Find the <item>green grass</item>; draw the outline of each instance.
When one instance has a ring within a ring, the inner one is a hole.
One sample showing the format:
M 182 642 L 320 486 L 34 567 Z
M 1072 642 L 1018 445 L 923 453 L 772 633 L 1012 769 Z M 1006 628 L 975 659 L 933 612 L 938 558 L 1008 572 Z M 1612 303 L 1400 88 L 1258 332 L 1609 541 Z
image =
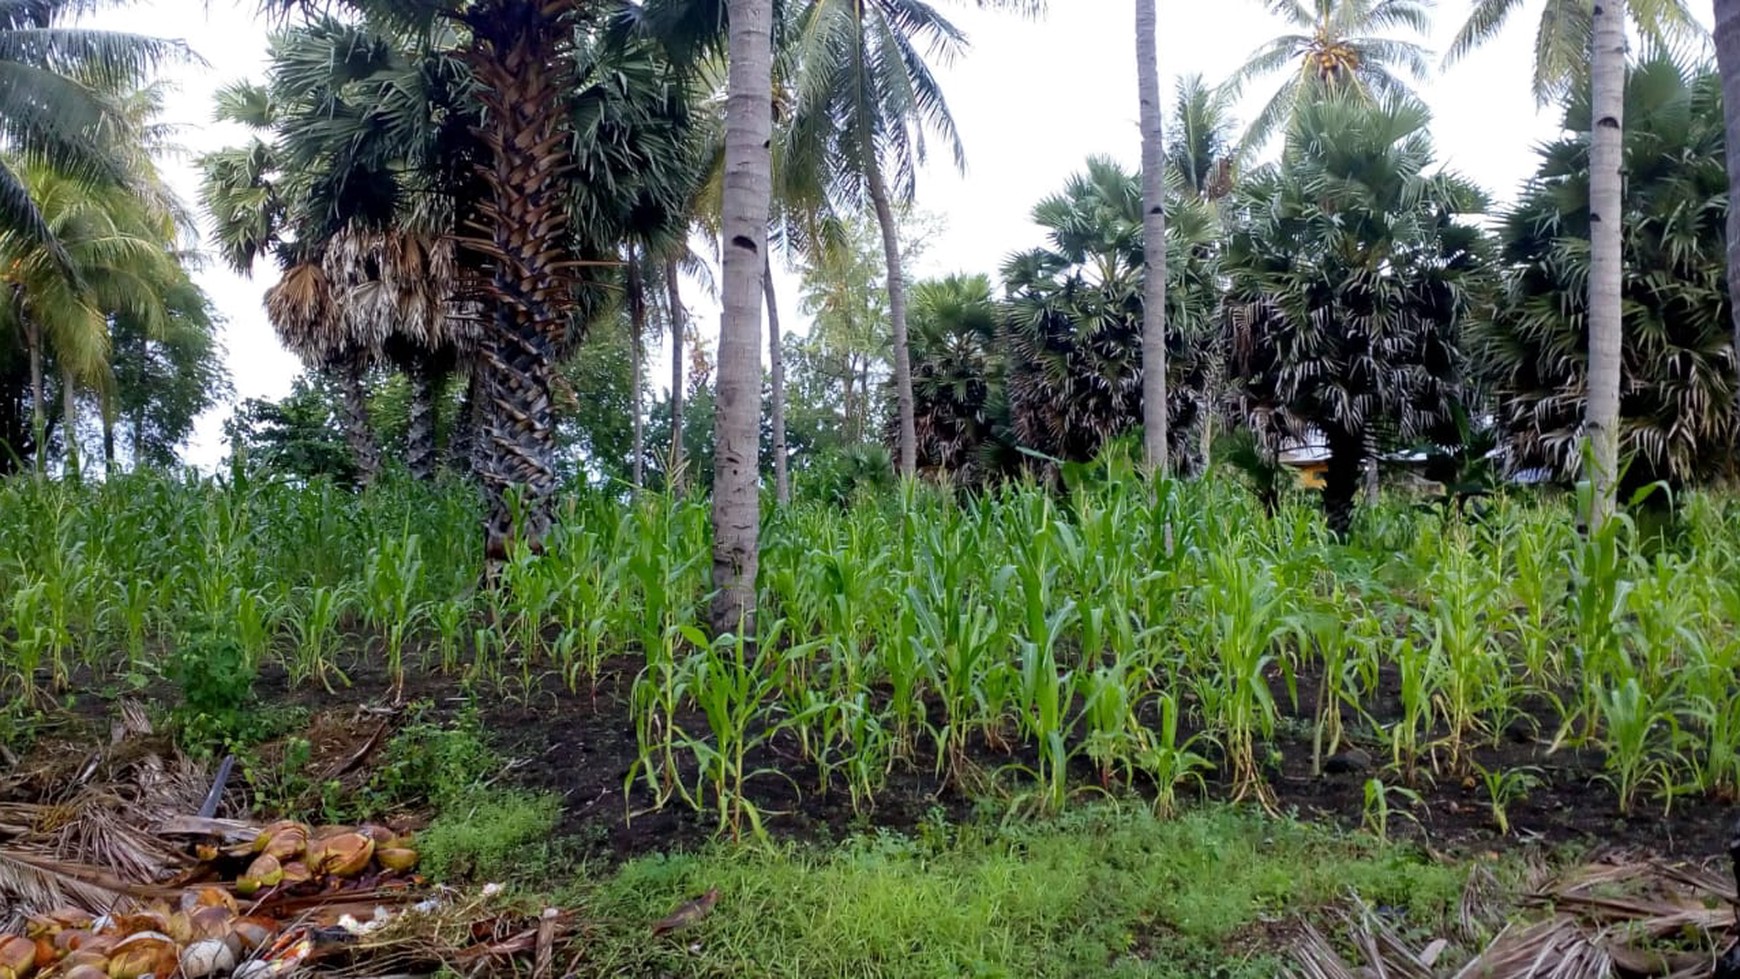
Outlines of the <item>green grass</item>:
M 1459 871 L 1425 862 L 1413 852 L 1291 821 L 1275 821 L 1217 806 L 1163 821 L 1137 809 L 1093 806 L 1047 822 L 1002 829 L 964 828 L 909 838 L 885 833 L 857 838 L 834 847 L 712 847 L 696 854 L 655 856 L 634 860 L 603 880 L 577 882 L 554 896 L 602 926 L 584 939 L 584 975 L 640 976 L 879 977 L 1274 977 L 1281 967 L 1271 927 L 1359 895 L 1367 903 L 1404 909 L 1409 925 L 1427 930 L 1452 914 L 1464 880 Z M 649 939 L 646 927 L 682 900 L 711 887 L 722 891 L 716 910 L 703 923 L 677 937 Z

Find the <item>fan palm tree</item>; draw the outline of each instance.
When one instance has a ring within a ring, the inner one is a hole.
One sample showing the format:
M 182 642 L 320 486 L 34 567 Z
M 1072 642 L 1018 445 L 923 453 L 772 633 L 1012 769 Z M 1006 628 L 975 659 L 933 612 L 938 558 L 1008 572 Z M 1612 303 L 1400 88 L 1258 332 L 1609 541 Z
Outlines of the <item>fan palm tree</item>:
M 1388 443 L 1415 441 L 1451 415 L 1463 374 L 1457 336 L 1483 283 L 1486 263 L 1481 232 L 1456 218 L 1485 208 L 1478 190 L 1452 175 L 1427 173 L 1433 159 L 1426 110 L 1415 101 L 1392 97 L 1376 103 L 1345 95 L 1300 106 L 1281 162 L 1248 176 L 1237 195 L 1235 219 L 1221 267 L 1229 283 L 1223 339 L 1240 377 L 1236 394 L 1241 413 L 1272 453 L 1286 439 L 1326 441 L 1330 456 L 1322 505 L 1333 530 L 1346 533 L 1365 461 Z
M 0 148 L 9 154 L 0 164 L 0 231 L 45 250 L 66 273 L 73 270 L 72 259 L 52 233 L 20 173 L 19 164 L 40 161 L 69 176 L 98 184 L 132 185 L 140 174 L 129 165 L 129 146 L 115 137 L 129 133 L 124 114 L 109 93 L 130 92 L 161 64 L 188 60 L 193 56 L 181 42 L 73 26 L 75 17 L 90 5 L 84 0 L 0 0 Z
M 305 230 L 299 235 L 294 224 L 305 219 L 306 198 L 310 192 L 307 172 L 287 172 L 284 150 L 275 130 L 287 110 L 264 86 L 240 83 L 219 90 L 216 118 L 245 125 L 256 131 L 247 144 L 202 156 L 201 201 L 212 221 L 219 255 L 232 269 L 246 276 L 263 256 L 274 255 L 282 269 L 279 282 L 268 290 L 265 303 L 268 319 L 283 344 L 312 368 L 333 374 L 340 394 L 340 419 L 357 474 L 365 484 L 379 470 L 379 454 L 368 419 L 365 379 L 371 360 L 379 353 L 365 338 L 346 335 L 344 328 L 361 323 L 370 331 L 377 327 L 362 317 L 344 315 L 344 299 L 323 260 L 326 242 Z
M 1626 132 L 1624 163 L 1628 186 L 1623 217 L 1625 335 L 1618 431 L 1630 485 L 1660 480 L 1682 486 L 1727 475 L 1736 423 L 1732 410 L 1737 384 L 1725 258 L 1726 186 L 1724 120 L 1719 77 L 1707 68 L 1685 68 L 1659 55 L 1633 69 L 1626 87 L 1626 112 L 1651 124 Z M 1500 232 L 1506 291 L 1490 323 L 1481 323 L 1473 335 L 1474 349 L 1498 404 L 1498 426 L 1512 469 L 1546 469 L 1562 479 L 1577 474 L 1584 394 L 1589 385 L 1588 294 L 1578 286 L 1588 278 L 1589 97 L 1574 97 L 1563 119 L 1569 135 L 1541 148 L 1539 168 L 1515 208 L 1504 216 Z
M 998 340 L 1000 314 L 988 276 L 954 276 L 916 283 L 913 291 L 912 328 L 915 410 L 920 469 L 945 473 L 961 485 L 981 485 L 1000 472 L 996 449 L 1007 422 L 1000 411 L 1003 371 Z
M 557 483 L 553 382 L 554 361 L 573 339 L 577 261 L 569 235 L 568 169 L 573 159 L 570 111 L 578 14 L 587 6 L 579 0 L 346 0 L 344 5 L 373 24 L 413 38 L 453 41 L 453 54 L 469 70 L 470 96 L 480 110 L 478 176 L 486 194 L 479 205 L 481 236 L 467 244 L 488 258 L 489 277 L 479 285 L 487 300 L 477 355 L 478 398 L 484 406 L 476 451 L 477 473 L 486 490 L 485 556 L 494 569 L 517 542 L 539 551 L 552 519 L 552 499 Z M 267 6 L 288 12 L 302 7 L 301 0 L 270 0 Z M 517 509 L 510 498 L 523 496 Z
M 1057 194 L 1036 205 L 1032 220 L 1048 230 L 1049 246 L 1014 255 L 1004 265 L 1003 276 L 1008 294 L 1004 338 L 1008 367 L 1007 397 L 1014 436 L 1021 445 L 1069 462 L 1090 459 L 1110 440 L 1143 423 L 1145 208 L 1140 178 L 1110 160 L 1096 157 Z M 1209 245 L 1219 230 L 1209 206 L 1177 197 L 1169 201 L 1167 318 L 1168 414 L 1169 454 L 1185 458 L 1185 435 L 1194 423 L 1207 343 L 1217 297 Z
M 1260 150 L 1276 132 L 1284 130 L 1301 106 L 1330 93 L 1350 93 L 1369 100 L 1412 94 L 1409 78 L 1418 83 L 1428 75 L 1428 50 L 1415 40 L 1392 35 L 1399 33 L 1423 38 L 1430 30 L 1429 4 L 1420 0 L 1268 0 L 1269 11 L 1283 17 L 1297 32 L 1280 35 L 1255 51 L 1227 82 L 1234 93 L 1256 80 L 1291 68 L 1293 76 L 1282 83 L 1248 127 L 1243 141 L 1248 151 Z

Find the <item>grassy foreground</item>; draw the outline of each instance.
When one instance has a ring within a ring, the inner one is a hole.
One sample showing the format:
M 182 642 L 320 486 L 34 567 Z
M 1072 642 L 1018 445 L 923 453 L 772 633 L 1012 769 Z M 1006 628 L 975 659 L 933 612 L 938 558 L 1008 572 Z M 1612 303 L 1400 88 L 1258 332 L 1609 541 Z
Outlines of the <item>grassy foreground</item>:
M 1208 807 L 1162 821 L 1139 807 L 1090 806 L 1044 822 L 999 826 L 927 824 L 912 836 L 881 832 L 830 845 L 715 845 L 690 854 L 651 854 L 593 878 L 581 870 L 556 872 L 526 805 L 486 805 L 439 820 L 423 843 L 436 860 L 454 867 L 454 846 L 491 846 L 496 857 L 518 850 L 523 862 L 491 862 L 488 869 L 518 876 L 528 897 L 579 909 L 591 929 L 576 945 L 576 975 L 828 977 L 1272 977 L 1282 974 L 1281 950 L 1294 923 L 1358 899 L 1398 916 L 1407 931 L 1435 933 L 1454 911 L 1464 882 L 1462 871 L 1426 861 L 1415 851 L 1290 820 L 1273 820 L 1227 807 Z M 716 886 L 721 895 L 714 912 L 695 927 L 670 936 L 651 938 L 647 927 L 685 899 Z

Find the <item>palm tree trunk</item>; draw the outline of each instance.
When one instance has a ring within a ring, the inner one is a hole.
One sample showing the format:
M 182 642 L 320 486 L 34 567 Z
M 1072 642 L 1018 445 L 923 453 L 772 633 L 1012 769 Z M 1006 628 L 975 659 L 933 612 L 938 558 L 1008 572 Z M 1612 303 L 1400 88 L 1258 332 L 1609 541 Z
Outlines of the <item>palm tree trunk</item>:
M 487 578 L 492 579 L 516 543 L 537 554 L 553 520 L 553 497 L 557 488 L 555 417 L 552 392 L 554 363 L 568 336 L 567 311 L 572 304 L 571 278 L 562 264 L 570 255 L 567 233 L 568 140 L 566 107 L 570 81 L 566 51 L 575 31 L 567 16 L 576 4 L 557 0 L 499 0 L 478 5 L 466 19 L 472 34 L 469 51 L 480 102 L 490 122 L 479 131 L 491 157 L 481 173 L 490 190 L 483 212 L 490 220 L 488 249 L 494 268 L 489 290 L 495 309 L 480 350 L 483 423 L 479 435 L 478 469 L 488 505 L 484 539 Z
M 445 464 L 449 470 L 468 477 L 475 473 L 474 456 L 478 423 L 478 391 L 477 372 L 473 369 L 469 374 L 465 393 L 460 406 L 448 444 Z
M 638 490 L 644 486 L 644 447 L 645 443 L 643 341 L 646 320 L 644 287 L 639 260 L 631 244 L 627 264 L 627 286 L 631 334 L 632 409 L 633 415 L 631 477 L 633 487 Z
M 112 394 L 104 394 L 100 413 L 101 433 L 101 447 L 104 466 L 104 474 L 106 479 L 116 475 L 116 455 L 115 432 L 116 411 Z
M 1589 350 L 1585 430 L 1591 442 L 1590 477 L 1592 485 L 1591 530 L 1598 529 L 1614 511 L 1618 469 L 1622 323 L 1622 235 L 1623 95 L 1626 66 L 1625 0 L 1594 0 L 1592 69 L 1592 111 L 1590 202 Z
M 1361 438 L 1341 433 L 1327 433 L 1330 454 L 1324 476 L 1322 501 L 1326 522 L 1330 530 L 1339 537 L 1345 538 L 1350 530 L 1355 506 L 1365 468 L 1365 441 Z
M 1146 464 L 1159 476 L 1169 472 L 1168 433 L 1168 397 L 1165 330 L 1166 278 L 1165 163 L 1156 35 L 1156 0 L 1135 0 L 1142 164 L 1144 256 L 1145 260 L 1142 351 L 1143 375 L 1144 451 Z
M 374 481 L 379 472 L 380 458 L 370 422 L 366 384 L 366 365 L 361 357 L 351 356 L 340 368 L 338 375 L 340 391 L 341 422 L 357 473 L 359 482 L 364 486 Z
M 77 435 L 77 406 L 76 387 L 73 379 L 69 373 L 63 371 L 61 384 L 62 404 L 62 421 L 64 445 L 64 476 L 77 480 L 81 474 Z
M 1716 58 L 1722 84 L 1726 140 L 1725 145 L 1732 148 L 1726 154 L 1730 202 L 1740 201 L 1740 0 L 1714 0 Z M 1727 218 L 1727 268 L 1730 287 L 1740 283 L 1740 205 L 1730 205 Z M 1735 303 L 1732 310 L 1734 322 L 1733 356 L 1740 367 L 1740 303 Z M 1734 410 L 1740 416 L 1740 400 Z
M 420 481 L 431 481 L 435 475 L 437 454 L 436 435 L 436 415 L 440 378 L 436 371 L 419 368 L 410 371 L 411 394 L 407 440 L 407 466 L 412 476 Z
M 906 295 L 898 237 L 898 228 L 878 161 L 872 152 L 867 161 L 867 184 L 881 231 L 887 271 L 887 286 L 894 353 L 894 367 L 897 397 L 899 473 L 907 477 L 914 475 L 916 470 L 916 435 L 913 393 L 906 318 Z
M 46 466 L 47 419 L 41 327 L 27 314 L 22 318 L 28 352 L 32 410 L 32 446 L 35 462 L 35 469 L 38 474 L 45 472 Z
M 668 466 L 668 490 L 675 495 L 681 495 L 684 481 L 684 424 L 685 396 L 684 359 L 686 348 L 685 330 L 686 312 L 681 299 L 678 264 L 674 259 L 666 261 L 664 273 L 670 322 L 672 347 L 672 369 L 670 400 L 671 416 L 671 441 Z
M 758 474 L 760 399 L 760 319 L 771 189 L 772 0 L 727 0 L 729 27 L 729 65 L 724 168 L 723 221 L 723 314 L 720 334 L 715 425 L 716 457 L 713 498 L 714 543 L 712 623 L 715 631 L 754 636 L 759 521 Z
M 763 283 L 768 321 L 768 333 L 771 368 L 771 418 L 776 491 L 776 501 L 781 505 L 787 504 L 790 498 L 785 419 L 785 380 L 776 292 L 772 278 L 771 261 L 764 266 Z

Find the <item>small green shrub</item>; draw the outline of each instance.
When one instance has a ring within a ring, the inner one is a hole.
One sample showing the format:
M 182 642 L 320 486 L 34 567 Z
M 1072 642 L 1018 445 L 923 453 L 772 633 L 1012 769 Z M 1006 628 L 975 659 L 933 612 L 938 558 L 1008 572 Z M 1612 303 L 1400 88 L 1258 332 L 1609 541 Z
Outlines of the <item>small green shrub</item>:
M 514 791 L 485 796 L 478 794 L 469 803 L 445 811 L 426 829 L 418 835 L 423 870 L 439 881 L 478 880 L 497 881 L 531 877 L 546 878 L 550 870 L 551 854 L 550 844 L 560 808 L 555 796 L 534 796 Z
M 470 706 L 449 724 L 420 719 L 398 732 L 386 746 L 383 764 L 374 774 L 367 791 L 383 806 L 428 805 L 440 813 L 466 804 L 478 794 L 486 781 L 503 769 L 504 760 L 487 742 L 479 713 Z
M 206 628 L 187 636 L 170 657 L 170 676 L 180 688 L 183 702 L 171 711 L 171 723 L 181 747 L 196 756 L 239 752 L 292 728 L 302 712 L 285 708 L 259 708 L 254 705 L 253 686 L 257 671 L 239 642 L 229 634 Z

